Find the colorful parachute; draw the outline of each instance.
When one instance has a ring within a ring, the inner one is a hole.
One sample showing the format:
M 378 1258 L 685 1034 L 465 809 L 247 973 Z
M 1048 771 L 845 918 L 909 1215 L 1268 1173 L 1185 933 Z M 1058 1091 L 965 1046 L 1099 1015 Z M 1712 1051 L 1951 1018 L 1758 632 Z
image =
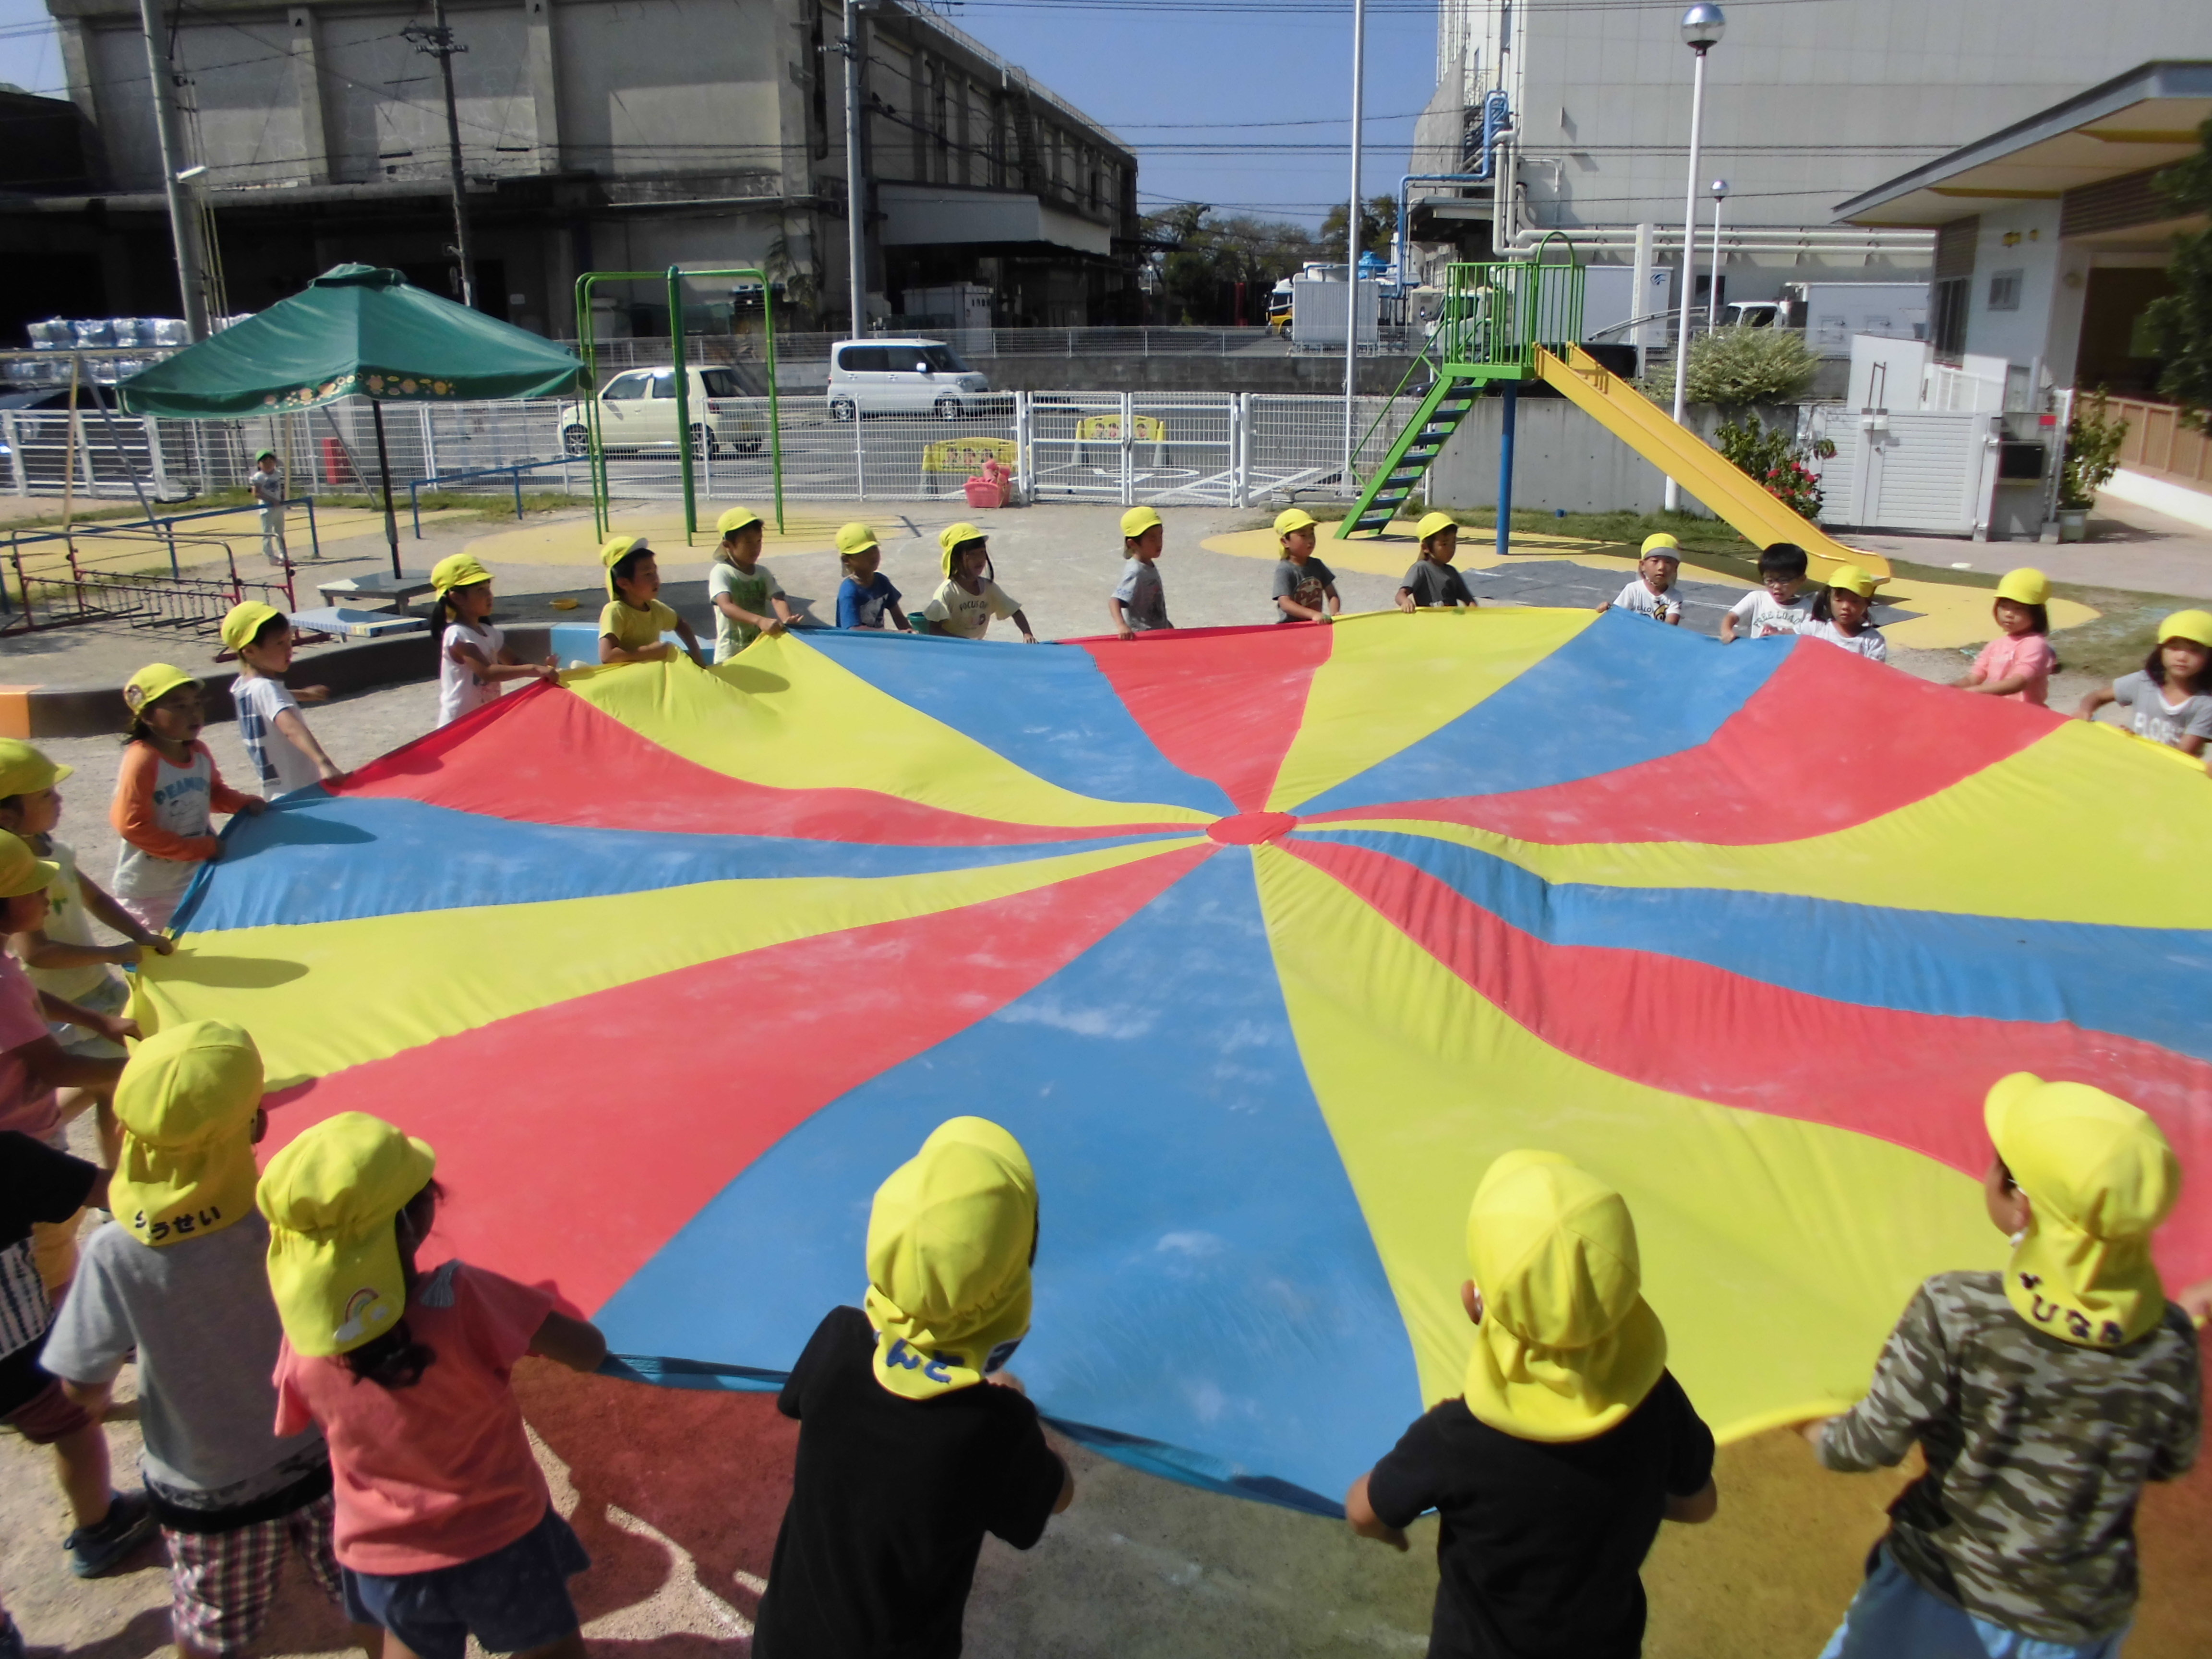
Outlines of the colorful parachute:
M 727 666 L 616 667 L 526 692 L 233 830 L 187 908 L 181 949 L 144 970 L 141 1017 L 241 1019 L 266 1054 L 278 1141 L 337 1109 L 372 1109 L 434 1142 L 450 1195 L 441 1229 L 455 1253 L 565 1291 L 644 1376 L 693 1385 L 772 1386 L 830 1305 L 859 1301 L 872 1191 L 943 1117 L 975 1111 L 1004 1122 L 1030 1149 L 1043 1200 L 1035 1328 L 1015 1364 L 1049 1419 L 1107 1452 L 1188 1480 L 1322 1510 L 1426 1404 L 1456 1393 L 1470 1335 L 1457 1299 L 1468 1200 L 1489 1160 L 1518 1145 L 1565 1151 L 1627 1193 L 1677 1375 L 1724 1436 L 1847 1403 L 1919 1277 L 2002 1260 L 1978 1197 L 1984 1090 L 2014 1069 L 2096 1081 L 2153 1111 L 2190 1165 L 2212 1155 L 2212 797 L 2202 773 L 2120 732 L 1929 685 L 1812 640 L 1718 645 L 1618 613 L 1493 608 L 1030 647 L 823 632 L 761 641 Z M 2212 1210 L 2190 1205 L 2160 1239 L 2169 1279 L 2212 1273 Z

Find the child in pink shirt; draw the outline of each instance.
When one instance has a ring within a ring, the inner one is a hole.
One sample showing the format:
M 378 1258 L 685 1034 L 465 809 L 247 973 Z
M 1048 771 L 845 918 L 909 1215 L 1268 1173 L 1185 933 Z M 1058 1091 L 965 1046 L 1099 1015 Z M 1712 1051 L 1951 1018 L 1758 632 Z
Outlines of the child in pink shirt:
M 278 1436 L 320 1426 L 329 1448 L 336 1501 L 335 1547 L 349 1618 L 386 1631 L 387 1645 L 422 1659 L 462 1659 L 471 1634 L 487 1651 L 538 1659 L 582 1659 L 584 1646 L 565 1579 L 590 1564 L 574 1533 L 552 1506 L 509 1382 L 514 1362 L 531 1353 L 588 1372 L 605 1358 L 605 1340 L 592 1325 L 555 1311 L 552 1294 L 454 1261 L 423 1274 L 414 1258 L 432 1225 L 439 1195 L 431 1148 L 367 1114 L 344 1113 L 313 1127 L 270 1160 L 257 1196 L 270 1226 L 270 1280 L 286 1334 L 276 1369 Z
M 2008 573 L 1999 584 L 1992 613 L 2002 632 L 1984 647 L 1966 676 L 1953 683 L 1954 686 L 1986 695 L 2006 696 L 2039 706 L 2046 706 L 2050 677 L 2057 665 L 2055 651 L 2047 638 L 2050 582 L 2041 571 L 2025 567 Z

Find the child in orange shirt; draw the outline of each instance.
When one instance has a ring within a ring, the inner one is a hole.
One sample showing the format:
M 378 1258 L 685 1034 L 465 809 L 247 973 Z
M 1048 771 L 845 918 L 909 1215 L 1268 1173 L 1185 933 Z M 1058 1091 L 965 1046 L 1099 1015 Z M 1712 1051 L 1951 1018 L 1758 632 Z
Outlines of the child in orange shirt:
M 125 684 L 123 695 L 133 718 L 109 816 L 121 840 L 113 890 L 117 901 L 149 933 L 162 932 L 204 863 L 221 856 L 222 845 L 211 828 L 211 812 L 259 814 L 267 803 L 228 787 L 199 735 L 205 720 L 201 685 L 192 678 L 169 664 L 153 664 L 141 669 Z

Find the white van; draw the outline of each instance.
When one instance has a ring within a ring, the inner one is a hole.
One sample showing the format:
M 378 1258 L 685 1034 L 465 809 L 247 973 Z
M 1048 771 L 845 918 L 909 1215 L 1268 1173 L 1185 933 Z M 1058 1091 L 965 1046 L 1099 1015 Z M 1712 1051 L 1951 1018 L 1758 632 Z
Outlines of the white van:
M 830 413 L 834 420 L 845 421 L 868 415 L 931 413 L 947 420 L 988 411 L 990 386 L 986 377 L 971 370 L 947 343 L 922 337 L 842 341 L 833 345 L 828 388 Z
M 596 397 L 602 448 L 609 453 L 675 447 L 678 440 L 675 380 L 672 368 L 635 369 L 615 375 Z M 732 406 L 746 395 L 736 374 L 726 367 L 687 368 L 689 411 L 694 458 L 708 458 L 725 449 L 751 455 L 762 449 L 766 430 L 765 419 L 750 405 Z M 588 453 L 588 434 L 582 404 L 564 406 L 560 416 L 564 449 L 572 457 Z

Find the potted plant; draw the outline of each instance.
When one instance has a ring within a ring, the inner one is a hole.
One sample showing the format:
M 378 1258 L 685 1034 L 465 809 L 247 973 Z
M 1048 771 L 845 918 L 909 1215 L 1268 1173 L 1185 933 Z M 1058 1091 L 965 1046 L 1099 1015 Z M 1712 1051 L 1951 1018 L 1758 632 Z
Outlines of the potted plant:
M 2075 542 L 2085 540 L 2087 514 L 2094 505 L 2097 490 L 2106 484 L 2118 470 L 2120 448 L 2127 429 L 2126 418 L 2111 414 L 2101 387 L 2089 402 L 2077 404 L 2069 422 L 2057 507 L 2059 541 Z

